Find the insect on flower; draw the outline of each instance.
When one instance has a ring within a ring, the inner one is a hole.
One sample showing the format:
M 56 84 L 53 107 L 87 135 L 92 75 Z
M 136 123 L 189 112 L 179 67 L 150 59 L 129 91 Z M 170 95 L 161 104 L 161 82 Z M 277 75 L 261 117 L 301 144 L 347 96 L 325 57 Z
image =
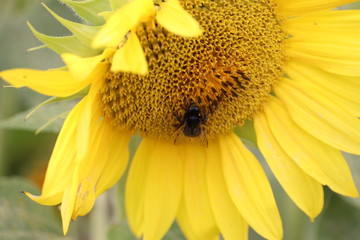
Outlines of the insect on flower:
M 53 15 L 75 35 L 68 38 L 52 38 L 32 30 L 48 47 L 61 54 L 67 69 L 48 71 L 20 68 L 0 71 L 0 77 L 15 87 L 28 87 L 45 95 L 66 98 L 80 92 L 83 97 L 67 116 L 51 157 L 41 195 L 25 194 L 37 203 L 56 206 L 60 204 L 64 235 L 68 232 L 70 221 L 86 214 L 93 208 L 96 198 L 113 186 L 130 166 L 126 176 L 125 203 L 129 226 L 138 239 L 158 240 L 163 238 L 175 219 L 188 239 L 217 239 L 222 235 L 223 239 L 248 239 L 249 226 L 265 239 L 283 239 L 282 222 L 269 180 L 261 164 L 234 131 L 235 127 L 254 135 L 251 142 L 258 147 L 273 174 L 294 203 L 311 219 L 315 219 L 323 209 L 324 201 L 323 185 L 340 194 L 351 197 L 359 197 L 350 169 L 341 152 L 360 155 L 360 129 L 359 118 L 360 60 L 355 56 L 360 50 L 359 35 L 360 10 L 329 10 L 351 1 L 215 0 L 134 0 L 124 4 L 110 4 L 108 0 L 85 1 L 98 8 L 89 10 L 89 4 L 74 4 L 78 1 L 58 0 L 74 7 L 79 16 L 92 23 L 84 25 L 63 20 L 50 10 Z M 129 165 L 129 142 L 134 133 L 139 133 L 142 139 Z M 107 11 L 106 20 L 97 13 Z
M 201 109 L 197 104 L 191 103 L 186 109 L 184 113 L 182 118 L 177 117 L 178 122 L 180 123 L 175 125 L 176 128 L 181 129 L 180 130 L 174 141 L 175 145 L 181 143 L 185 141 L 186 137 L 194 138 L 198 138 L 200 143 L 203 145 L 207 147 L 208 143 L 206 136 L 203 130 L 203 125 L 205 125 L 207 119 L 207 115 Z

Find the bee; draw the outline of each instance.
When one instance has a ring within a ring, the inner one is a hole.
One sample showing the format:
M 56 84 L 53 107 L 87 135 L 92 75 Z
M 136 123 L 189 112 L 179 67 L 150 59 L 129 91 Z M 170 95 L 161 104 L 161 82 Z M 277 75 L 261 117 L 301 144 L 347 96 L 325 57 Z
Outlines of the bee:
M 202 128 L 204 124 L 205 124 L 207 119 L 207 115 L 201 111 L 201 110 L 198 106 L 194 104 L 190 104 L 186 109 L 184 114 L 182 118 L 177 117 L 179 124 L 174 125 L 180 130 L 174 142 L 176 144 L 186 141 L 186 137 L 192 138 L 196 138 L 198 137 L 201 144 L 207 146 L 207 139 L 204 132 Z

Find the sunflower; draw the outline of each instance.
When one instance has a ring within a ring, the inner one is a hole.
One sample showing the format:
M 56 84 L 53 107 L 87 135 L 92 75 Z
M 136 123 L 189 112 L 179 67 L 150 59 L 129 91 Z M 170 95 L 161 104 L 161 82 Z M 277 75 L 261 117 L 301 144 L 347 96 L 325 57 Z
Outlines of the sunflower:
M 49 47 L 60 54 L 67 67 L 62 70 L 43 71 L 28 69 L 14 69 L 1 72 L 0 76 L 15 87 L 28 87 L 45 95 L 67 97 L 85 89 L 87 93 L 68 115 L 58 138 L 50 160 L 41 196 L 25 193 L 33 200 L 44 205 L 60 205 L 64 234 L 68 231 L 70 220 L 86 214 L 91 210 L 97 197 L 116 183 L 128 166 L 128 143 L 132 135 L 139 133 L 143 138 L 130 165 L 126 186 L 126 210 L 130 227 L 136 236 L 145 240 L 161 239 L 176 219 L 188 239 L 216 239 L 220 233 L 226 239 L 247 239 L 249 226 L 266 239 L 282 239 L 282 224 L 270 184 L 259 162 L 233 131 L 236 126 L 239 131 L 253 127 L 257 138 L 256 143 L 273 173 L 288 195 L 303 212 L 313 219 L 321 212 L 323 205 L 323 185 L 344 196 L 358 197 L 351 173 L 341 151 L 360 155 L 360 93 L 360 12 L 356 10 L 333 10 L 338 6 L 355 1 L 348 0 L 310 1 L 261 0 L 257 1 L 182 0 L 148 1 L 144 0 L 79 2 L 70 0 L 61 0 L 90 24 L 73 23 L 60 17 L 49 9 L 50 13 L 72 32 L 73 36 L 56 38 L 43 35 L 30 26 L 35 35 Z

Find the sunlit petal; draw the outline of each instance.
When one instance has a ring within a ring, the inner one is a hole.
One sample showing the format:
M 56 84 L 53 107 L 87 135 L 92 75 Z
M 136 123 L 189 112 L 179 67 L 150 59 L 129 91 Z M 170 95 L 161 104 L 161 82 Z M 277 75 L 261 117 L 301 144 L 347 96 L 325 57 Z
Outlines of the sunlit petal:
M 156 20 L 167 30 L 176 34 L 187 37 L 195 37 L 201 35 L 202 31 L 199 24 L 180 4 L 178 0 L 168 0 L 160 3 L 161 10 L 157 12 L 156 16 Z
M 108 144 L 109 152 L 112 154 L 109 154 L 104 167 L 103 171 L 97 184 L 96 191 L 97 196 L 102 193 L 106 190 L 113 186 L 120 178 L 123 174 L 127 166 L 129 156 L 128 143 L 131 136 L 129 132 L 124 131 L 116 129 L 112 129 L 113 132 L 107 144 Z M 113 127 L 110 123 L 106 123 L 108 127 Z
M 148 72 L 148 68 L 146 59 L 139 39 L 136 34 L 132 33 L 129 37 L 124 46 L 120 47 L 120 49 L 116 51 L 112 60 L 111 71 L 116 72 L 120 71 L 127 72 L 144 75 Z
M 225 182 L 225 178 L 222 167 L 221 163 L 220 146 L 218 140 L 209 142 L 207 153 L 207 172 L 206 170 L 207 183 L 209 194 L 211 206 L 216 221 L 221 232 L 225 239 L 233 240 L 248 240 L 248 225 L 241 215 L 239 211 L 236 207 L 230 196 Z
M 257 232 L 265 238 L 274 239 L 282 239 L 282 226 L 280 217 L 271 188 L 270 184 L 259 162 L 251 152 L 247 150 L 235 134 L 228 134 L 220 137 L 219 140 L 221 148 L 221 157 L 224 174 L 229 193 L 237 208 L 248 224 Z
M 356 188 L 352 179 L 351 173 L 345 160 L 339 151 L 318 140 L 299 127 L 290 117 L 289 115 L 277 100 L 272 98 L 272 100 L 265 109 L 267 120 L 274 136 L 285 152 L 308 174 L 321 183 L 328 186 L 333 190 L 342 194 L 354 197 L 358 195 Z
M 185 206 L 187 210 L 187 214 L 193 233 L 196 237 L 196 239 L 216 239 L 219 233 L 212 211 L 209 200 L 208 189 L 205 172 L 206 160 L 207 162 L 205 148 L 200 145 L 189 145 L 184 146 L 185 165 L 184 186 L 184 198 Z
M 281 14 L 288 16 L 297 16 L 305 14 L 308 14 L 313 12 L 325 10 L 337 7 L 341 5 L 348 4 L 346 3 L 356 2 L 356 0 L 316 0 L 318 1 L 308 0 L 291 1 L 281 0 L 277 0 L 278 7 Z
M 291 34 L 299 38 L 307 37 L 313 36 L 312 41 L 317 41 L 321 40 L 330 41 L 340 41 L 349 42 L 349 40 L 353 40 L 353 37 L 359 36 L 360 30 L 360 17 L 359 10 L 343 10 L 339 11 L 326 11 L 320 12 L 316 14 L 307 15 L 300 17 L 287 19 L 284 23 L 284 29 Z M 358 44 L 357 42 L 353 42 L 350 44 Z M 331 37 L 327 37 L 329 34 Z M 334 37 L 336 39 L 331 39 Z M 316 3 L 315 1 L 312 2 Z
M 148 157 L 150 157 L 152 153 L 152 149 L 155 147 L 155 143 L 152 141 L 148 141 L 144 140 L 139 146 L 132 162 L 130 168 L 126 183 L 125 196 L 126 211 L 129 223 L 132 230 L 136 237 L 140 238 L 143 233 L 144 229 L 143 223 L 144 219 L 144 209 L 146 180 L 147 176 L 147 172 L 149 161 Z
M 183 198 L 180 203 L 180 204 L 177 216 L 177 222 L 179 225 L 187 240 L 199 240 L 195 235 L 191 224 L 189 220 L 187 208 L 186 209 L 185 204 Z M 204 240 L 206 240 L 205 238 Z M 210 238 L 209 240 L 211 240 Z
M 94 39 L 92 44 L 94 48 L 107 47 L 117 47 L 121 42 L 127 33 L 134 28 L 140 23 L 145 21 L 151 17 L 155 15 L 154 5 L 152 0 L 133 0 L 117 10 L 113 14 L 107 21 L 106 23 L 97 34 Z
M 83 80 L 96 78 L 93 75 L 96 74 L 103 73 L 108 70 L 109 63 L 102 62 L 106 59 L 110 57 L 114 54 L 115 50 L 110 48 L 104 50 L 102 54 L 92 57 L 83 58 L 71 53 L 65 53 L 61 55 L 62 58 L 68 67 L 70 72 L 75 79 Z
M 322 185 L 307 174 L 286 154 L 279 144 L 270 130 L 269 123 L 264 113 L 259 113 L 254 119 L 254 123 L 257 139 L 258 146 L 265 158 L 276 178 L 290 197 L 297 205 L 301 209 L 313 220 L 321 211 L 323 207 L 323 197 L 324 199 Z
M 286 55 L 295 60 L 300 61 L 307 63 L 311 63 L 324 70 L 337 74 L 349 76 L 360 76 L 360 57 L 359 59 L 360 51 L 360 44 L 356 43 L 357 44 L 347 44 L 322 41 L 317 42 L 311 41 L 305 41 L 302 39 L 293 38 L 287 41 Z M 330 36 L 326 36 L 329 38 Z M 354 41 L 350 41 L 353 43 Z
M 183 190 L 183 176 L 184 172 L 183 161 L 179 156 L 179 149 L 172 143 L 164 142 L 160 140 L 144 139 L 144 145 L 151 141 L 153 147 L 151 156 L 147 156 L 148 160 L 148 165 L 146 177 L 146 188 L 144 194 L 145 201 L 144 204 L 144 233 L 143 240 L 161 239 L 169 229 L 175 218 L 178 210 Z M 154 223 L 158 223 L 155 226 Z
M 300 126 L 312 135 L 322 141 L 340 150 L 355 154 L 360 154 L 360 120 L 352 115 L 347 111 L 339 106 L 331 99 L 327 99 L 320 95 L 309 95 L 311 92 L 302 87 L 299 83 L 285 79 L 283 79 L 281 84 L 277 85 L 275 89 L 276 94 L 286 106 L 293 120 Z
M 84 100 L 75 106 L 66 119 L 61 131 L 56 142 L 52 155 L 50 159 L 45 178 L 42 190 L 42 195 L 46 196 L 55 194 L 60 192 L 64 192 L 71 183 L 72 178 L 73 166 L 75 162 L 76 153 L 77 149 L 75 144 L 77 135 L 76 134 L 78 123 L 81 113 L 86 105 L 86 101 Z
M 91 79 L 87 79 L 80 81 L 76 79 L 67 71 L 47 71 L 27 69 L 13 69 L 0 72 L 0 77 L 15 87 L 19 88 L 22 87 L 28 87 L 33 90 L 45 95 L 62 97 L 66 97 L 74 94 L 78 92 L 91 83 Z
M 315 84 L 319 86 L 319 87 L 332 93 L 340 96 L 344 100 L 351 101 L 360 106 L 360 94 L 353 89 L 360 89 L 360 77 L 353 77 L 338 75 L 326 72 L 314 66 L 300 62 L 294 61 L 290 61 L 285 64 L 285 70 L 292 80 L 299 81 Z

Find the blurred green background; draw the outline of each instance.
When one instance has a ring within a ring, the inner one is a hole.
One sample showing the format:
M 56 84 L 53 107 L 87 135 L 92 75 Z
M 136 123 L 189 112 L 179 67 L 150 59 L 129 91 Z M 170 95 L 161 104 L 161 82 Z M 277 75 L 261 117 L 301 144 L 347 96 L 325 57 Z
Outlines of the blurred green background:
M 135 239 L 130 233 L 124 218 L 122 200 L 123 181 L 116 187 L 98 200 L 94 210 L 88 216 L 79 218 L 75 223 L 71 223 L 70 232 L 66 238 L 62 234 L 60 218 L 56 207 L 46 207 L 37 205 L 19 192 L 23 190 L 39 193 L 47 163 L 63 120 L 62 118 L 56 118 L 57 114 L 65 111 L 72 106 L 74 102 L 55 103 L 37 112 L 28 120 L 24 122 L 24 117 L 29 110 L 48 98 L 27 89 L 8 88 L 0 88 L 0 240 L 65 239 L 93 240 L 112 239 Z M 32 34 L 25 22 L 29 21 L 37 30 L 48 35 L 61 36 L 69 34 L 65 28 L 55 21 L 45 9 L 41 6 L 40 1 L 10 0 L 1 0 L 0 15 L 0 71 L 5 69 L 22 67 L 40 69 L 56 68 L 63 65 L 59 57 L 48 49 L 27 52 L 28 49 L 41 45 Z M 309 219 L 295 207 L 280 187 L 264 163 L 264 167 L 267 171 L 272 182 L 283 220 L 285 239 L 290 240 L 337 240 L 360 239 L 360 199 L 351 199 L 337 195 L 326 189 L 324 210 L 314 223 L 310 223 Z M 61 16 L 70 19 L 79 21 L 67 7 L 53 0 L 43 0 L 45 4 Z M 356 156 L 346 155 L 358 187 L 360 186 L 360 159 Z M 175 224 L 165 238 L 174 240 L 185 239 Z M 53 120 L 53 124 L 40 133 L 35 135 L 35 131 L 49 120 Z M 134 151 L 140 139 L 134 138 L 130 145 L 130 151 Z M 262 238 L 250 231 L 250 239 L 257 240 Z M 357 8 L 360 4 L 356 3 L 345 8 Z M 0 80 L 0 85 L 6 86 L 6 83 Z M 116 212 L 108 215 L 109 209 Z

